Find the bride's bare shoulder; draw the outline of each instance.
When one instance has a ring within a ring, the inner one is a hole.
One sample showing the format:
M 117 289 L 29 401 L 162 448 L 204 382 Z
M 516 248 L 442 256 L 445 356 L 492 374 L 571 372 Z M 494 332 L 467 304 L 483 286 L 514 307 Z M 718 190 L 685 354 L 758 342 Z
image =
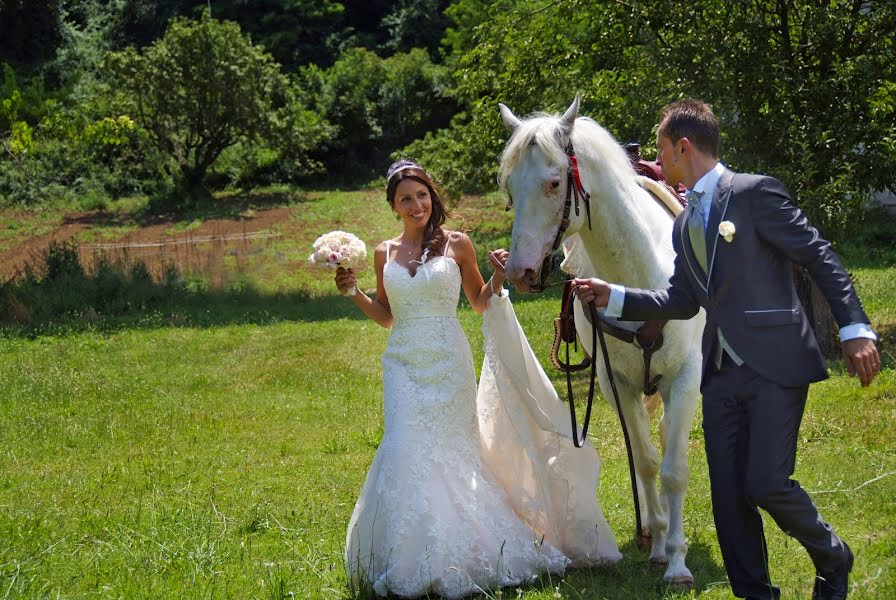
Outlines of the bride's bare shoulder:
M 387 257 L 387 253 L 389 250 L 390 246 L 394 246 L 397 242 L 394 240 L 384 240 L 378 244 L 375 248 L 374 253 L 375 261 L 378 263 L 383 263 Z
M 459 244 L 467 244 L 471 243 L 469 236 L 465 233 L 461 231 L 456 231 L 446 230 L 446 237 L 450 245 Z

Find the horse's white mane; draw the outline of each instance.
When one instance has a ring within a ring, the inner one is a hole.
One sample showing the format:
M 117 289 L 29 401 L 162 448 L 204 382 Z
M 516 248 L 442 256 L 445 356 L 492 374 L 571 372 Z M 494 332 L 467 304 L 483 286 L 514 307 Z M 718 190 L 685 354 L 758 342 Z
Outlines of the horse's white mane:
M 507 179 L 512 171 L 520 162 L 527 148 L 531 145 L 536 144 L 541 147 L 543 151 L 550 156 L 552 162 L 562 164 L 564 153 L 556 136 L 559 119 L 556 115 L 540 113 L 522 122 L 511 137 L 502 153 L 498 177 L 499 186 L 505 188 Z
M 499 185 L 503 188 L 511 172 L 518 166 L 527 148 L 531 145 L 538 145 L 553 164 L 563 165 L 566 161 L 565 149 L 561 147 L 558 132 L 560 119 L 557 115 L 539 114 L 522 121 L 510 139 L 502 154 L 498 178 Z M 598 170 L 601 177 L 609 173 L 631 176 L 633 183 L 635 173 L 625 152 L 608 131 L 589 117 L 577 117 L 572 132 L 572 144 L 578 157 L 589 159 Z
M 641 285 L 661 285 L 668 277 L 664 270 L 671 264 L 670 224 L 660 208 L 641 185 L 628 155 L 607 130 L 589 117 L 577 117 L 572 127 L 571 140 L 579 164 L 582 184 L 592 197 L 592 211 L 599 211 L 602 243 L 600 248 L 627 247 L 626 262 L 639 265 L 635 274 L 627 267 L 615 277 L 625 276 Z M 522 167 L 531 146 L 536 146 L 544 154 L 547 163 L 565 169 L 567 164 L 561 118 L 555 115 L 540 114 L 519 121 L 501 156 L 498 181 L 502 189 L 507 190 L 511 174 Z M 620 266 L 618 257 L 586 256 L 582 238 L 573 235 L 567 239 L 566 258 L 562 269 L 580 274 L 596 274 L 595 268 L 606 270 L 610 265 Z M 649 243 L 632 246 L 631 239 L 645 240 Z

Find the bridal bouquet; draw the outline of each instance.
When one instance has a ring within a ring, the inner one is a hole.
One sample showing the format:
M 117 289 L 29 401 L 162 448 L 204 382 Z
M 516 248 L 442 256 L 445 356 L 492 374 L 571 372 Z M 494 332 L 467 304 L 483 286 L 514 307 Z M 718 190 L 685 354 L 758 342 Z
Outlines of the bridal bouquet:
M 341 231 L 333 231 L 318 237 L 313 244 L 314 251 L 309 257 L 309 263 L 329 269 L 343 268 L 358 271 L 366 268 L 366 258 L 367 254 L 365 243 L 353 234 Z M 355 295 L 356 288 L 352 288 L 347 295 Z

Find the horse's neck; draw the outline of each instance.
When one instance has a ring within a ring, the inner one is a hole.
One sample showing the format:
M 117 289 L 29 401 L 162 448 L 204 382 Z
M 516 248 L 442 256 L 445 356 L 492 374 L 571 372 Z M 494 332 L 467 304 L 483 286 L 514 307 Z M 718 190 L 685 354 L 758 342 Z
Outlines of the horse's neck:
M 663 285 L 669 276 L 669 253 L 660 246 L 660 240 L 665 239 L 659 228 L 668 227 L 671 232 L 672 223 L 661 211 L 649 194 L 632 181 L 631 185 L 616 186 L 593 196 L 591 200 L 592 214 L 590 231 L 586 223 L 580 230 L 579 234 L 598 277 L 613 282 L 631 286 L 650 287 Z

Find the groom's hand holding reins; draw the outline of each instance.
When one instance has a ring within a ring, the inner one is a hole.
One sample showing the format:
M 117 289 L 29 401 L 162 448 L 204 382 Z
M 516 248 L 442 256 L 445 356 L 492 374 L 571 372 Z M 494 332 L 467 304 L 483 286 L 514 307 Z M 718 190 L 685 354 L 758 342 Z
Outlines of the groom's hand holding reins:
M 577 278 L 572 280 L 572 284 L 576 289 L 576 293 L 579 299 L 583 304 L 592 303 L 598 308 L 602 308 L 607 306 L 609 301 L 611 288 L 606 282 L 596 278 L 584 279 Z

